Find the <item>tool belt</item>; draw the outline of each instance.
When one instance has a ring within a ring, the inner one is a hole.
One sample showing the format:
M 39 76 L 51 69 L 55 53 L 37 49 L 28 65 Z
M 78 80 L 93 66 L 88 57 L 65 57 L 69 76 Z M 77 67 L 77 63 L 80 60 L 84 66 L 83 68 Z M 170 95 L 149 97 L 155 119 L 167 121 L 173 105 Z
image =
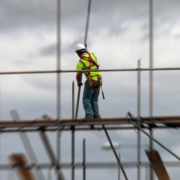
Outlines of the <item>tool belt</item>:
M 88 84 L 86 83 L 89 82 L 89 85 L 92 86 L 96 87 L 97 88 L 101 86 L 102 84 L 102 82 L 100 82 L 102 78 L 102 77 L 98 75 L 94 76 L 90 76 L 90 74 L 88 74 L 87 77 L 87 79 L 84 85 Z M 98 81 L 96 81 L 92 80 L 92 77 L 97 77 L 98 79 Z

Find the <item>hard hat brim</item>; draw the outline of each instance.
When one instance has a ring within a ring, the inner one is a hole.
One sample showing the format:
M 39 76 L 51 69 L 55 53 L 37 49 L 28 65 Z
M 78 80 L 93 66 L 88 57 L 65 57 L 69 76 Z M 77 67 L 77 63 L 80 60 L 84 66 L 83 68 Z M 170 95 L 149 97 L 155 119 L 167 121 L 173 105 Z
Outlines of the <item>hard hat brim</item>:
M 77 51 L 85 50 L 86 52 L 86 49 L 84 48 L 77 50 L 74 52 L 77 53 Z

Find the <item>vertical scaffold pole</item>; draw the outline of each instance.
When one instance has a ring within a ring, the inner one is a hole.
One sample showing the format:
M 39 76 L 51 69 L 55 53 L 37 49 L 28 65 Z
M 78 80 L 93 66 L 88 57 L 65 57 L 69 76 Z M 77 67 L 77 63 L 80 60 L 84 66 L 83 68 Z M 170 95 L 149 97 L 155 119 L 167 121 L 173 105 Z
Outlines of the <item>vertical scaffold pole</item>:
M 91 0 L 89 0 L 88 7 L 88 11 L 86 24 L 85 31 L 84 44 L 87 49 L 87 40 L 88 32 L 89 22 L 90 14 Z M 78 94 L 76 108 L 75 119 L 79 118 L 78 117 L 79 103 L 80 94 L 81 90 L 81 86 L 79 86 L 78 89 Z M 81 82 L 82 80 L 82 73 L 81 75 Z
M 74 119 L 74 101 L 75 103 L 74 99 L 75 95 L 74 97 L 75 93 L 75 91 L 74 93 L 75 89 L 74 80 L 72 83 L 72 119 Z
M 119 167 L 121 167 L 121 169 L 125 179 L 128 180 L 127 176 L 122 165 L 116 152 L 113 145 L 109 135 L 104 125 L 102 125 L 103 128 L 109 142 L 115 156 L 117 160 Z
M 148 164 L 145 168 L 146 170 L 144 171 L 146 171 L 145 175 L 145 179 L 148 180 L 149 180 L 149 166 Z
M 57 123 L 58 127 L 57 136 L 57 161 L 56 165 L 57 173 L 57 180 L 61 180 L 61 178 L 59 174 L 60 162 L 60 131 L 59 127 L 60 117 L 60 112 L 61 114 L 60 110 L 61 106 L 60 108 L 61 96 L 60 95 L 61 80 L 60 82 L 61 74 L 59 73 L 57 73 Z M 61 51 L 61 43 L 60 39 L 61 31 L 61 25 L 60 21 L 61 19 L 60 17 L 61 13 L 60 15 L 61 5 L 61 0 L 57 0 L 57 70 L 60 70 L 61 68 L 61 64 L 60 60 L 61 54 L 60 55 Z
M 75 168 L 74 166 L 75 154 L 75 138 L 74 131 L 74 127 L 72 127 L 72 178 L 70 179 L 74 180 L 74 174 L 75 176 L 74 172 Z
M 1 85 L 0 88 L 0 122 L 1 120 L 1 101 L 2 103 L 1 96 Z M 1 128 L 0 130 L 0 165 L 1 163 Z M 1 178 L 1 170 L 0 172 L 0 180 Z
M 78 117 L 79 104 L 80 94 L 81 90 L 81 86 L 78 87 L 78 92 L 77 99 L 76 108 L 75 119 L 79 118 Z M 82 75 L 81 73 L 81 78 L 80 82 L 82 82 Z
M 150 55 L 149 60 L 149 66 L 151 70 L 153 67 L 153 0 L 149 0 L 149 29 L 150 27 L 149 32 L 149 57 Z M 150 70 L 149 75 L 149 112 L 151 118 L 153 115 L 153 72 L 154 71 Z M 151 166 L 150 175 L 150 180 L 153 180 L 154 179 L 153 174 L 153 170 Z M 153 150 L 153 142 L 150 138 L 150 148 L 152 152 Z M 154 130 L 150 129 L 150 135 L 153 136 L 153 131 Z
M 137 90 L 138 94 L 137 99 L 138 97 L 137 102 L 137 116 L 140 117 L 141 109 L 141 83 L 140 70 L 140 66 L 141 62 L 142 61 L 138 60 L 138 67 L 137 76 L 138 88 Z M 140 160 L 141 162 L 140 155 L 140 149 L 141 151 L 140 146 L 141 137 L 140 134 L 141 136 L 140 131 L 138 128 L 138 132 L 137 147 L 137 156 L 138 166 L 137 179 L 140 180 L 141 178 L 141 167 Z M 140 128 L 141 124 L 141 120 L 142 119 L 138 118 L 138 125 Z
M 118 180 L 120 180 L 120 175 L 121 167 L 119 165 L 118 170 Z M 119 161 L 121 161 L 120 157 L 121 158 L 120 153 L 119 152 Z
M 88 30 L 89 26 L 90 12 L 91 4 L 91 0 L 89 0 L 88 7 L 88 11 L 87 18 L 85 31 L 84 44 L 87 49 L 87 42 Z
M 83 180 L 86 180 L 86 163 L 85 165 L 86 161 L 86 141 L 87 140 L 83 139 Z

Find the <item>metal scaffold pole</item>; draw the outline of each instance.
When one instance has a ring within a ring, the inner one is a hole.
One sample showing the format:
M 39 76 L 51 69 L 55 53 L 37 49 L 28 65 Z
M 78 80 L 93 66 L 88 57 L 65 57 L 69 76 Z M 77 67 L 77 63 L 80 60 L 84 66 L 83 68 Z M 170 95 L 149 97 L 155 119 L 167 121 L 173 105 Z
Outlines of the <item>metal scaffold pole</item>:
M 74 119 L 74 106 L 75 98 L 74 100 L 75 94 L 75 87 L 74 82 L 73 80 L 72 87 L 72 119 Z
M 81 86 L 78 87 L 78 92 L 77 99 L 76 108 L 75 119 L 79 118 L 78 117 L 79 104 L 80 94 L 81 90 Z M 80 83 L 82 80 L 82 75 L 81 73 L 81 78 Z
M 103 128 L 109 142 L 112 149 L 117 160 L 118 164 L 121 169 L 125 179 L 128 180 L 128 178 L 121 163 L 119 158 L 113 146 L 112 142 L 108 133 L 104 125 L 102 125 Z
M 71 152 L 72 160 L 72 171 L 71 176 L 72 174 L 71 178 L 72 180 L 76 179 L 74 178 L 75 174 L 75 168 L 74 164 L 75 158 L 75 135 L 74 126 L 72 126 L 72 133 L 71 131 L 72 135 L 72 143 L 71 144 L 72 148 Z
M 84 44 L 87 49 L 87 42 L 88 32 L 89 22 L 90 14 L 91 0 L 89 0 L 88 7 L 88 11 L 86 25 L 85 31 Z M 80 94 L 81 90 L 81 86 L 79 86 L 78 89 L 78 94 L 77 99 L 76 110 L 75 119 L 79 118 L 78 117 L 79 103 Z M 82 82 L 82 72 L 81 74 L 81 78 L 80 82 Z
M 120 177 L 121 169 L 122 168 L 118 167 L 118 180 L 120 180 Z M 121 156 L 119 152 L 119 160 L 121 163 Z
M 88 32 L 89 24 L 90 14 L 91 4 L 91 0 L 89 0 L 88 7 L 88 11 L 87 18 L 85 31 L 84 44 L 87 49 L 87 42 Z
M 139 70 L 136 68 L 129 68 L 127 69 L 103 69 L 95 70 L 97 69 L 85 70 L 50 70 L 34 71 L 20 71 L 0 72 L 0 75 L 5 75 L 22 74 L 49 74 L 66 73 L 73 73 L 82 72 L 80 73 L 89 72 L 98 72 L 96 71 L 101 72 L 134 72 Z M 141 68 L 141 71 L 174 71 L 172 70 L 176 71 L 179 71 L 180 69 L 180 67 L 165 68 L 161 67 L 159 68 Z
M 86 139 L 83 139 L 83 180 L 86 180 Z
M 59 171 L 60 167 L 60 136 L 61 134 L 59 126 L 60 118 L 61 111 L 60 113 L 61 107 L 60 103 L 61 101 L 61 96 L 60 92 L 61 84 L 61 79 L 60 81 L 61 76 L 60 72 L 58 73 L 57 74 L 57 123 L 58 127 L 57 136 L 57 160 L 56 164 L 57 174 L 57 180 L 62 180 L 62 176 L 61 178 Z M 57 70 L 60 71 L 61 69 L 61 0 L 57 0 Z
M 149 0 L 149 68 L 152 69 L 153 67 L 153 0 Z M 151 118 L 153 115 L 153 72 L 154 71 L 150 70 L 149 75 L 149 112 Z M 151 166 L 150 175 L 150 180 L 153 180 L 154 179 L 153 174 L 153 170 Z M 151 138 L 150 140 L 150 148 L 152 152 L 153 150 L 153 142 Z M 153 131 L 150 127 L 150 135 L 153 136 Z
M 142 61 L 138 60 L 138 64 L 137 79 L 138 84 L 137 93 L 138 91 L 137 100 L 137 116 L 140 117 L 141 107 L 141 83 L 140 70 L 140 66 L 141 62 Z M 140 152 L 141 148 L 140 150 L 141 142 L 140 144 L 141 138 L 140 130 L 138 128 L 138 135 L 137 139 L 138 137 L 137 143 L 138 147 L 137 145 L 137 156 L 138 166 L 137 179 L 140 180 L 141 178 L 141 160 L 140 156 L 141 150 Z M 141 120 L 139 117 L 138 121 L 138 125 L 140 128 L 141 124 Z
M 131 121 L 131 120 L 130 118 L 130 122 L 138 129 L 146 135 L 153 141 L 157 143 L 159 145 L 164 149 L 170 153 L 170 154 L 179 160 L 180 160 L 180 157 L 178 156 L 166 147 L 152 136 L 145 131 L 135 123 Z

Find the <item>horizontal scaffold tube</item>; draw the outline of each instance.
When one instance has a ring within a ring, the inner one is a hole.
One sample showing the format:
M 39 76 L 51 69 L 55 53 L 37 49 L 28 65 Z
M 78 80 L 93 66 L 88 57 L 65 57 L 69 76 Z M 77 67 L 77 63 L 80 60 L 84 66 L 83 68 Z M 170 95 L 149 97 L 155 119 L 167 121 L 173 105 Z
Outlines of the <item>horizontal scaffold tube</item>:
M 96 162 L 90 163 L 92 162 L 87 162 L 85 165 L 87 169 L 104 168 L 116 168 L 120 165 L 116 162 Z M 54 165 L 50 163 L 40 163 L 36 164 L 29 164 L 24 166 L 20 166 L 20 168 L 25 168 L 40 169 L 38 168 L 45 169 L 50 169 L 54 167 L 55 169 L 56 165 L 54 163 Z M 163 165 L 167 167 L 180 167 L 180 162 L 170 161 L 168 162 L 163 162 Z M 137 167 L 138 163 L 136 162 L 121 162 L 122 166 L 126 168 L 128 168 Z M 162 166 L 162 163 L 156 162 L 151 163 L 147 162 L 141 162 L 141 167 L 158 166 Z M 0 166 L 0 170 L 8 170 L 13 168 L 15 169 L 19 167 L 17 166 L 6 164 L 1 164 Z M 61 163 L 60 166 L 62 170 L 65 169 L 69 169 L 73 166 L 72 165 L 71 163 Z M 83 165 L 84 166 L 82 162 L 78 162 L 74 164 L 74 166 L 77 170 L 78 168 L 82 169 Z
M 10 121 L 0 121 L 0 127 L 3 132 L 4 127 L 5 128 L 22 127 L 26 128 L 31 127 L 49 127 L 68 126 L 77 126 L 96 125 L 131 125 L 131 124 L 128 119 L 129 118 L 105 118 L 101 119 L 79 119 L 75 120 L 69 119 L 63 119 L 58 122 L 57 121 L 57 120 L 30 120 Z M 173 127 L 180 127 L 180 116 L 169 116 L 165 117 L 151 117 L 141 118 L 143 119 L 142 124 L 165 124 L 173 124 Z M 133 122 L 137 122 L 138 120 L 138 118 L 134 117 L 131 119 Z
M 97 72 L 95 71 L 102 72 L 118 72 L 135 71 L 165 71 L 180 70 L 180 67 L 176 67 L 178 68 L 142 68 L 138 69 L 140 68 L 124 69 L 102 69 L 94 70 L 96 69 L 92 70 L 50 70 L 34 71 L 14 71 L 0 72 L 0 75 L 4 75 L 17 74 L 46 74 L 47 72 L 47 74 L 51 73 L 49 74 L 56 73 L 70 73 L 83 72 L 81 73 L 86 72 Z

